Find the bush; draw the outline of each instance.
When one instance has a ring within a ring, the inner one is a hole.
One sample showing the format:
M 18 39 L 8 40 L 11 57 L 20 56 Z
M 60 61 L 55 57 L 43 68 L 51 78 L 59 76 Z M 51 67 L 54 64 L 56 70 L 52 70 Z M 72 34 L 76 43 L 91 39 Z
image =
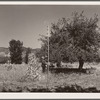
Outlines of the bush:
M 69 86 L 67 85 L 63 86 L 65 85 L 60 86 L 56 86 L 52 88 L 45 88 L 47 87 L 43 88 L 45 87 L 33 88 L 28 88 L 27 86 L 27 91 L 30 92 L 72 92 L 70 93 L 77 92 L 82 92 L 87 93 L 91 92 L 95 93 L 100 92 L 100 91 L 99 89 L 98 91 L 96 87 L 92 87 L 84 88 L 76 84 L 72 85 Z
M 0 64 L 4 64 L 8 62 L 7 61 L 10 59 L 7 57 L 0 57 Z
M 52 88 L 40 87 L 42 86 L 36 87 L 26 87 L 28 86 L 22 87 L 24 88 L 14 85 L 16 86 L 6 86 L 4 85 L 1 91 L 2 92 L 65 92 L 69 93 L 69 92 L 73 93 L 77 92 L 80 93 L 84 92 L 85 93 L 100 93 L 100 90 L 96 90 L 98 89 L 96 87 L 92 87 L 84 88 L 76 84 L 72 85 L 68 86 L 70 85 L 64 85 L 56 86 Z M 24 91 L 25 90 L 27 91 Z

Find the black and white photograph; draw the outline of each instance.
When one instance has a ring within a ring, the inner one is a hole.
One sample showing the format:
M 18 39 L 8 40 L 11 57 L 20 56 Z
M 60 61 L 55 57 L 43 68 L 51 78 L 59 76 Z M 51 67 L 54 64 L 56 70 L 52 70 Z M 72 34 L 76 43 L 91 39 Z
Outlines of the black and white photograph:
M 25 4 L 26 5 L 20 4 L 14 4 L 9 5 L 5 4 L 0 4 L 0 93 L 39 93 L 96 93 L 100 93 L 100 3 L 97 5 L 93 4 L 91 5 L 86 3 L 86 5 L 72 4 L 67 4 L 62 5 L 62 4 L 57 5 L 55 4 L 51 5 L 47 4 L 43 5 L 43 3 L 38 5 L 30 4 L 31 5 Z

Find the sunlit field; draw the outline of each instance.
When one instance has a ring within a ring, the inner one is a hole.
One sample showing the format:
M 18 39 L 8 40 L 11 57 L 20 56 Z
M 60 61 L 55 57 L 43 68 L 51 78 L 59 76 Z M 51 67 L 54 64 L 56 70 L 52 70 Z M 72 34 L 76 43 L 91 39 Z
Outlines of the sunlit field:
M 1 91 L 5 92 L 10 91 L 10 92 L 14 91 L 23 92 L 28 92 L 32 90 L 30 89 L 37 88 L 35 89 L 42 88 L 46 88 L 44 89 L 49 88 L 52 92 L 54 88 L 61 86 L 66 86 L 77 85 L 82 87 L 83 88 L 96 87 L 99 91 L 100 89 L 100 64 L 98 63 L 85 63 L 84 65 L 84 69 L 87 69 L 86 73 L 78 72 L 59 73 L 53 73 L 49 72 L 48 76 L 47 73 L 41 73 L 41 75 L 40 79 L 36 80 L 37 81 L 26 79 L 28 78 L 24 79 L 27 72 L 28 65 L 20 64 L 22 65 L 12 65 L 4 64 L 0 65 L 0 91 L 3 92 Z M 73 63 L 75 64 L 67 64 L 68 66 L 66 67 L 76 68 L 78 67 L 78 63 Z

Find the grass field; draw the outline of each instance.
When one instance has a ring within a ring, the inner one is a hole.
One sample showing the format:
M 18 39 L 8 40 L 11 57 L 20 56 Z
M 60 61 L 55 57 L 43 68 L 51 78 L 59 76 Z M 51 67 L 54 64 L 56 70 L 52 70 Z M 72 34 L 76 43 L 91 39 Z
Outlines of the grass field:
M 84 68 L 89 69 L 87 68 L 94 69 L 91 72 L 87 70 L 87 72 L 86 73 L 76 72 L 60 73 L 56 73 L 58 74 L 53 73 L 49 73 L 49 76 L 47 76 L 46 72 L 44 75 L 42 72 L 40 80 L 36 81 L 30 80 L 22 80 L 25 75 L 26 75 L 27 71 L 27 65 L 15 65 L 11 66 L 5 65 L 0 65 L 0 91 L 5 91 L 3 90 L 5 87 L 6 91 L 7 89 L 11 89 L 16 91 L 18 90 L 19 91 L 27 92 L 27 86 L 29 89 L 34 88 L 46 88 L 47 86 L 52 89 L 53 88 L 57 86 L 63 86 L 68 85 L 68 86 L 76 84 L 79 86 L 83 87 L 81 88 L 96 87 L 99 91 L 100 89 L 100 64 L 98 63 L 85 63 Z M 78 64 L 79 63 L 73 63 L 75 64 L 71 64 L 69 67 L 77 68 Z M 47 82 L 47 80 L 48 81 L 48 85 Z M 47 79 L 48 77 L 48 80 Z M 20 90 L 21 89 L 23 90 Z

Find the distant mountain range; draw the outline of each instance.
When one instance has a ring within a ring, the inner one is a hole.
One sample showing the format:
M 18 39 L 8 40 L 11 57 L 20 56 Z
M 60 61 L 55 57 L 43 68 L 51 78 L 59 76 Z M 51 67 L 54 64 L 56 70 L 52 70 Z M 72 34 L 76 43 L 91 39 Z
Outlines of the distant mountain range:
M 9 52 L 9 48 L 4 47 L 0 47 L 0 52 L 5 52 L 3 53 L 8 54 Z M 35 53 L 37 51 L 41 49 L 39 48 L 34 49 L 30 48 L 32 50 L 30 51 Z M 24 52 L 28 49 L 26 47 L 23 47 L 23 52 Z
M 4 47 L 0 47 L 0 52 L 5 52 L 3 53 L 8 54 L 9 53 L 9 49 Z
M 0 47 L 0 64 L 2 64 L 6 63 L 9 59 L 10 55 L 9 48 L 4 47 Z M 23 47 L 23 51 L 22 55 L 23 63 L 25 58 L 27 48 L 25 47 Z M 39 51 L 41 49 L 39 48 L 34 49 L 30 48 L 31 49 L 31 53 L 35 53 Z

